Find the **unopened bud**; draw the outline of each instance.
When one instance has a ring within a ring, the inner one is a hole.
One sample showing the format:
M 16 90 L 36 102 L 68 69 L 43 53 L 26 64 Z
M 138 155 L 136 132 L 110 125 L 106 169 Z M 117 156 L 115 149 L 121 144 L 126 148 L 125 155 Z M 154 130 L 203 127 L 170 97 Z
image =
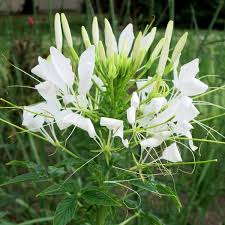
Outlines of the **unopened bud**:
M 99 41 L 98 46 L 97 50 L 98 49 L 99 58 L 104 61 L 106 60 L 105 50 L 103 45 L 102 41 Z
M 158 56 L 163 46 L 165 39 L 166 38 L 162 38 L 155 47 L 154 50 L 153 49 L 150 59 L 151 57 L 151 61 L 154 61 Z
M 81 27 L 81 32 L 84 44 L 86 48 L 89 48 L 91 45 L 91 43 L 87 32 L 84 26 Z
M 92 27 L 92 36 L 93 42 L 96 47 L 98 46 L 99 38 L 99 29 L 97 17 L 95 17 L 93 18 Z
M 60 17 L 59 13 L 56 13 L 55 16 L 54 24 L 55 34 L 55 38 L 56 48 L 60 51 L 62 51 L 62 31 Z
M 113 56 L 115 54 L 113 53 L 118 53 L 117 42 L 113 32 L 110 24 L 108 20 L 106 18 L 105 21 L 105 31 L 104 29 L 105 37 L 105 43 L 107 51 L 107 55 L 109 56 Z
M 134 42 L 134 44 L 132 52 L 132 56 L 135 60 L 136 56 L 137 58 L 140 52 L 141 45 L 142 39 L 142 32 L 139 32 Z
M 149 51 L 148 50 L 153 42 L 155 37 L 156 31 L 156 27 L 153 27 L 151 31 L 146 35 L 142 38 L 141 45 L 142 43 L 142 48 L 146 49 L 145 50 L 145 51 Z
M 165 34 L 165 39 L 162 49 L 160 57 L 158 66 L 156 71 L 159 76 L 162 76 L 164 72 L 168 58 L 169 52 L 170 43 L 172 35 L 173 29 L 173 21 L 169 21 L 169 22 L 166 29 Z
M 184 33 L 178 41 L 176 45 L 172 54 L 171 60 L 173 64 L 181 53 L 186 43 L 187 38 L 188 34 L 187 32 L 185 33 Z
M 70 48 L 73 48 L 73 43 L 70 29 L 67 19 L 64 13 L 61 14 L 61 19 L 63 31 L 68 45 Z

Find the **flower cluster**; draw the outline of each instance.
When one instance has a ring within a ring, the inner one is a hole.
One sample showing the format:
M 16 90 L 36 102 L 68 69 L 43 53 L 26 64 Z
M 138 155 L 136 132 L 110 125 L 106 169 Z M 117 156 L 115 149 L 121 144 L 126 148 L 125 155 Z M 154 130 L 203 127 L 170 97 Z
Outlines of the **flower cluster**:
M 187 38 L 187 33 L 181 36 L 170 56 L 170 45 L 173 28 L 173 21 L 168 22 L 164 37 L 152 48 L 156 33 L 156 26 L 151 29 L 148 25 L 144 32 L 139 32 L 135 38 L 132 24 L 128 24 L 121 32 L 117 41 L 109 22 L 105 18 L 104 41 L 100 39 L 100 31 L 97 18 L 93 18 L 92 31 L 92 41 L 84 27 L 81 28 L 82 38 L 86 49 L 79 57 L 73 46 L 73 42 L 68 23 L 64 14 L 55 14 L 55 30 L 56 48 L 51 46 L 49 58 L 45 59 L 39 57 L 37 66 L 32 69 L 32 73 L 42 80 L 34 87 L 45 101 L 33 105 L 24 107 L 23 116 L 23 125 L 32 132 L 39 132 L 50 142 L 54 144 L 59 142 L 55 130 L 57 126 L 61 131 L 71 127 L 84 130 L 106 154 L 112 154 L 113 149 L 124 149 L 125 151 L 140 146 L 141 150 L 140 163 L 151 162 L 156 162 L 163 159 L 172 162 L 182 161 L 179 149 L 179 144 L 184 145 L 193 152 L 198 148 L 193 144 L 191 131 L 193 128 L 192 123 L 200 113 L 193 103 L 192 97 L 206 92 L 208 86 L 195 77 L 199 71 L 199 60 L 195 59 L 180 67 L 179 59 Z M 63 32 L 67 43 L 67 53 L 62 53 L 63 41 Z M 180 135 L 189 139 L 189 145 L 179 142 Z

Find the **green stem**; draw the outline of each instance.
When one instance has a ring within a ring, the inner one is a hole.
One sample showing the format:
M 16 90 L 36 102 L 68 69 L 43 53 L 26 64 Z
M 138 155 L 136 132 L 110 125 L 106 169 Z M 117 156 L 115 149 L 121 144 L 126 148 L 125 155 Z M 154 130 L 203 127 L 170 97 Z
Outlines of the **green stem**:
M 38 224 L 43 222 L 52 221 L 53 219 L 53 217 L 43 217 L 45 218 L 40 218 L 31 220 L 17 224 L 20 225 L 24 225 L 37 224 L 38 222 Z
M 139 213 L 135 213 L 135 214 L 124 221 L 119 224 L 119 225 L 123 225 L 127 224 L 132 220 L 139 216 Z
M 107 216 L 107 207 L 103 206 L 99 206 L 97 209 L 96 220 L 96 225 L 105 225 L 105 221 Z

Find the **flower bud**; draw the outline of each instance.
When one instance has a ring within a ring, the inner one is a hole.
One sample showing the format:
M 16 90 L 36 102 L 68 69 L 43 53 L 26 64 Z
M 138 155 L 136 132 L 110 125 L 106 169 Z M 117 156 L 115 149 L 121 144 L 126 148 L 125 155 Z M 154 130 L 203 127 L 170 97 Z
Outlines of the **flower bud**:
M 132 52 L 132 56 L 134 59 L 137 58 L 140 52 L 141 45 L 142 39 L 142 32 L 139 32 L 135 40 Z
M 97 50 L 99 55 L 99 58 L 103 61 L 107 60 L 106 59 L 105 51 L 102 41 L 99 41 Z
M 174 63 L 182 51 L 186 43 L 187 38 L 188 34 L 187 32 L 185 33 L 184 33 L 178 41 L 176 45 L 172 54 L 171 60 L 173 64 Z
M 168 59 L 170 43 L 172 35 L 173 27 L 173 21 L 169 21 L 169 22 L 166 29 L 165 34 L 165 39 L 162 49 L 160 57 L 159 62 L 157 69 L 157 71 L 156 71 L 159 76 L 162 76 L 164 72 L 166 64 Z
M 156 27 L 153 27 L 151 31 L 146 35 L 142 38 L 141 43 L 143 49 L 144 47 L 145 51 L 149 51 L 147 50 L 149 49 L 151 45 L 154 40 L 156 32 Z
M 60 51 L 62 51 L 62 31 L 60 17 L 59 13 L 56 13 L 55 15 L 54 26 L 55 32 L 55 36 L 56 48 Z
M 87 32 L 84 26 L 82 26 L 81 29 L 82 37 L 85 47 L 88 48 L 91 46 L 91 43 Z
M 154 50 L 153 49 L 150 59 L 151 57 L 151 61 L 154 61 L 158 56 L 163 46 L 165 39 L 166 38 L 162 38 L 155 47 Z
M 67 43 L 70 48 L 73 48 L 73 44 L 70 28 L 68 22 L 64 13 L 62 13 L 61 16 L 61 21 L 63 30 Z
M 105 31 L 104 29 L 105 35 L 105 43 L 107 51 L 107 56 L 112 56 L 115 54 L 113 53 L 118 53 L 117 44 L 117 42 L 112 30 L 111 26 L 108 20 L 106 18 L 105 21 Z
M 99 29 L 97 17 L 94 17 L 92 24 L 92 36 L 93 42 L 96 47 L 98 46 L 99 38 Z

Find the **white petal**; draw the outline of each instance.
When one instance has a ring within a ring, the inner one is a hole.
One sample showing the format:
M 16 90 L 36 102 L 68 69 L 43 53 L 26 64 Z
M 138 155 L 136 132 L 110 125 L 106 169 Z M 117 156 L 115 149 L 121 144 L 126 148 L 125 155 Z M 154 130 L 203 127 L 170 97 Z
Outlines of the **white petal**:
M 78 93 L 81 95 L 86 95 L 90 89 L 91 87 L 92 82 L 91 81 L 94 69 L 95 61 L 95 48 L 92 44 L 92 46 L 85 50 L 80 57 L 79 63 L 78 66 L 78 74 L 79 78 Z
M 43 113 L 42 111 L 46 104 L 45 102 L 42 102 L 34 105 L 26 106 L 24 107 L 23 116 L 23 120 L 22 125 L 26 127 L 30 130 L 34 132 L 38 132 L 42 128 L 45 121 L 45 117 L 43 116 L 38 114 Z
M 153 137 L 146 139 L 140 142 L 141 147 L 142 149 L 147 148 L 151 148 L 149 149 L 157 147 L 160 145 L 172 135 L 172 132 L 170 131 L 162 131 L 164 132 L 155 133 L 153 136 Z
M 192 120 L 196 117 L 198 116 L 199 112 L 195 106 L 193 105 L 192 100 L 192 99 L 186 96 L 182 96 L 178 101 L 176 106 L 175 109 L 175 115 L 174 121 L 186 121 L 188 122 Z
M 128 55 L 129 54 L 132 47 L 133 41 L 134 39 L 133 26 L 131 23 L 127 25 L 123 30 L 120 35 L 119 40 L 118 46 L 119 50 L 120 55 L 121 54 L 124 53 L 127 57 Z
M 201 94 L 205 92 L 208 88 L 208 86 L 199 80 L 195 78 L 194 78 L 190 80 L 181 81 L 179 80 L 176 82 L 175 83 L 176 88 L 184 95 L 189 96 L 193 96 Z
M 74 113 L 67 115 L 64 120 L 64 121 L 68 123 L 72 123 L 73 125 L 82 129 L 88 132 L 88 133 L 91 138 L 95 138 L 97 135 L 95 131 L 94 127 L 90 119 L 88 118 L 86 118 L 78 114 Z
M 75 76 L 72 70 L 72 67 L 70 59 L 66 58 L 60 51 L 53 47 L 50 48 L 51 58 L 52 62 L 58 74 L 61 78 L 67 85 L 67 86 L 72 87 L 72 86 L 74 82 L 74 78 Z
M 174 143 L 169 146 L 163 151 L 161 159 L 164 159 L 171 162 L 181 162 L 182 160 L 182 158 L 181 157 L 178 149 L 176 143 Z
M 197 58 L 188 63 L 183 65 L 180 70 L 179 77 L 180 80 L 185 80 L 190 79 L 195 77 L 199 71 L 199 59 Z
M 105 21 L 105 31 L 104 29 L 105 37 L 105 43 L 107 51 L 107 56 L 112 56 L 115 54 L 113 53 L 118 53 L 117 44 L 117 42 L 112 30 L 111 26 L 108 20 L 106 18 Z
M 100 121 L 100 125 L 103 126 L 107 127 L 108 129 L 113 131 L 113 135 L 114 137 L 116 136 L 120 137 L 125 147 L 128 147 L 127 142 L 128 141 L 124 140 L 123 134 L 124 124 L 123 126 L 123 121 L 121 120 L 119 120 L 111 118 L 105 117 L 101 117 Z
M 55 68 L 52 63 L 40 57 L 38 59 L 41 71 L 42 71 L 42 76 L 46 78 L 45 79 L 46 81 L 50 81 L 51 83 L 55 84 L 56 87 L 62 90 L 66 90 L 66 85 L 61 78 Z
M 156 138 L 150 138 L 146 139 L 140 142 L 141 148 L 142 150 L 148 148 L 152 149 L 153 148 L 157 147 L 162 144 L 162 141 Z
M 135 108 L 131 106 L 131 107 L 127 109 L 127 119 L 129 123 L 129 124 L 134 125 L 136 116 L 136 108 Z
M 87 107 L 89 103 L 87 99 L 86 95 L 78 95 L 76 99 L 77 100 L 77 104 L 78 104 L 80 108 L 87 108 Z
M 46 82 L 42 82 L 35 86 L 35 87 L 39 93 L 46 101 L 54 99 L 56 99 L 56 93 L 57 91 L 55 85 L 48 81 L 44 81 Z
M 140 103 L 140 101 L 137 93 L 135 92 L 133 92 L 131 99 L 131 107 L 138 108 Z
M 175 133 L 179 135 L 184 135 L 186 136 L 188 132 L 192 129 L 193 129 L 193 126 L 189 123 L 186 121 L 178 121 L 173 130 L 174 132 Z
M 37 65 L 31 69 L 32 74 L 33 73 L 44 80 L 46 80 L 45 73 L 44 75 L 40 65 L 39 64 Z
M 167 101 L 164 97 L 159 97 L 157 98 L 153 98 L 150 102 L 150 103 L 144 105 L 143 110 L 143 112 L 144 114 L 157 113 L 162 109 L 162 107 L 166 105 Z
M 65 109 L 67 110 L 60 111 L 55 117 L 56 124 L 57 124 L 60 130 L 66 129 L 67 128 L 73 124 L 73 123 L 65 119 L 68 115 L 72 114 L 72 111 L 69 109 Z
M 74 103 L 75 101 L 75 96 L 70 94 L 64 94 L 62 98 L 63 98 L 63 103 L 66 105 L 70 103 Z

